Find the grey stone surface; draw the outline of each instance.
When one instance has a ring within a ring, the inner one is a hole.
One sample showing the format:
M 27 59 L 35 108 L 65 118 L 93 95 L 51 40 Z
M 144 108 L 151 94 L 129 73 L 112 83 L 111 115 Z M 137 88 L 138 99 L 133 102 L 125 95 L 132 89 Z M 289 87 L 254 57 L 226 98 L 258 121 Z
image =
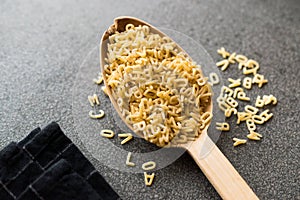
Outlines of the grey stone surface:
M 299 182 L 299 121 L 300 53 L 300 2 L 296 0 L 270 0 L 262 1 L 256 0 L 232 1 L 226 0 L 198 1 L 194 0 L 184 1 L 131 1 L 127 0 L 107 1 L 67 1 L 0 0 L 0 147 L 4 147 L 11 141 L 20 139 L 37 126 L 42 126 L 54 120 L 59 122 L 65 132 L 81 149 L 123 199 L 221 199 L 189 155 L 185 154 L 172 164 L 156 172 L 155 182 L 152 187 L 144 187 L 142 174 L 123 173 L 104 166 L 91 156 L 77 136 L 72 108 L 72 95 L 77 73 L 88 52 L 98 44 L 102 33 L 111 23 L 116 16 L 129 15 L 141 18 L 157 26 L 174 29 L 186 34 L 202 44 L 216 61 L 221 60 L 215 51 L 223 45 L 230 51 L 241 53 L 260 62 L 261 71 L 270 82 L 260 90 L 255 88 L 249 93 L 251 97 L 261 94 L 272 94 L 278 98 L 278 106 L 270 108 L 275 116 L 264 126 L 260 126 L 258 131 L 265 135 L 261 142 L 249 142 L 237 148 L 232 148 L 232 137 L 246 137 L 246 126 L 234 126 L 234 118 L 227 120 L 233 127 L 231 132 L 222 134 L 217 144 L 232 163 L 261 199 L 300 199 Z M 232 66 L 224 74 L 223 79 L 240 76 L 240 72 Z

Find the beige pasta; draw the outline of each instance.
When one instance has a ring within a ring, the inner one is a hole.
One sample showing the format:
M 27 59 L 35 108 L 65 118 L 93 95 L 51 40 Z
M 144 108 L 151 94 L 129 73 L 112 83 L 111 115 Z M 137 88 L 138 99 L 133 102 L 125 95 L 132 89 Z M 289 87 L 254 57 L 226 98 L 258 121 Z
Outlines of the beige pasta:
M 248 59 L 246 56 L 242 55 L 237 55 L 236 54 L 235 59 L 238 63 L 245 63 L 249 60 Z M 239 69 L 243 69 L 241 68 L 239 67 Z
M 261 116 L 264 120 L 265 122 L 269 120 L 271 117 L 272 119 L 273 113 L 269 113 L 269 109 L 268 109 L 264 111 L 258 116 Z
M 147 186 L 151 186 L 153 182 L 155 174 L 155 173 L 150 174 L 150 175 L 145 172 L 144 173 L 144 177 L 145 185 Z
M 93 113 L 95 112 L 91 110 L 89 113 L 89 116 L 93 119 L 99 119 L 103 118 L 105 114 L 103 110 L 99 110 L 99 113 L 97 114 Z
M 136 166 L 135 165 L 135 163 L 131 162 L 131 158 L 132 154 L 133 153 L 129 152 L 128 153 L 126 161 L 126 165 L 132 167 Z
M 111 89 L 112 95 L 115 99 L 126 122 L 132 126 L 134 131 L 143 134 L 145 139 L 159 146 L 166 146 L 176 137 L 177 143 L 190 141 L 192 137 L 197 137 L 210 121 L 212 117 L 207 108 L 210 104 L 212 92 L 207 78 L 203 76 L 200 66 L 196 65 L 187 55 L 179 50 L 174 42 L 168 38 L 150 32 L 149 26 L 135 26 L 131 24 L 127 24 L 124 32 L 117 32 L 113 33 L 109 36 L 108 51 L 104 68 L 108 85 Z M 219 81 L 219 77 L 215 74 L 211 74 L 211 81 L 216 85 Z M 193 119 L 198 123 L 191 124 L 192 122 L 183 123 L 184 120 Z M 229 60 L 234 63 L 234 54 Z M 188 138 L 185 134 L 192 133 Z
M 240 124 L 241 121 L 245 121 L 251 119 L 252 114 L 244 112 L 238 112 L 237 115 L 238 119 L 237 120 L 237 124 Z
M 180 144 L 183 144 L 187 142 L 188 141 L 188 137 L 185 135 L 178 135 L 180 136 L 176 136 L 179 138 L 175 138 L 176 142 Z M 185 130 L 185 132 L 193 132 L 193 129 L 187 129 L 189 130 Z
M 100 103 L 97 95 L 95 94 L 92 96 L 88 96 L 88 100 L 89 100 L 91 106 L 94 106 L 94 104 L 99 105 L 100 105 Z
M 264 95 L 263 97 L 264 105 L 268 105 L 272 103 L 273 105 L 277 104 L 277 98 L 272 95 Z
M 221 48 L 217 50 L 217 53 L 221 55 L 222 57 L 226 59 L 227 58 L 230 56 L 230 53 L 226 51 L 224 47 L 221 47 Z
M 121 141 L 121 143 L 122 145 L 133 139 L 133 137 L 131 133 L 126 133 L 122 134 L 118 134 L 118 137 L 123 138 L 125 137 L 126 138 Z
M 228 86 L 222 86 L 220 94 L 217 99 L 218 107 L 223 111 L 226 117 L 231 117 L 232 114 L 237 115 L 237 124 L 239 124 L 245 120 L 247 128 L 251 132 L 246 136 L 250 140 L 261 140 L 262 135 L 256 132 L 256 125 L 260 125 L 265 123 L 273 117 L 273 113 L 272 113 L 267 109 L 260 113 L 258 108 L 262 108 L 266 105 L 277 105 L 277 98 L 270 94 L 270 95 L 257 96 L 255 102 L 255 107 L 251 105 L 246 105 L 244 109 L 245 112 L 238 112 L 237 108 L 238 104 L 237 100 L 250 101 L 250 97 L 247 96 L 243 89 L 243 88 L 248 90 L 252 89 L 253 84 L 257 84 L 259 88 L 268 82 L 262 74 L 257 74 L 260 67 L 258 62 L 252 59 L 248 59 L 246 56 L 234 53 L 231 54 L 222 47 L 216 51 L 224 58 L 215 64 L 220 67 L 222 71 L 226 70 L 230 64 L 237 62 L 238 64 L 238 69 L 242 70 L 243 74 L 248 75 L 253 75 L 253 78 L 249 77 L 244 77 L 242 81 L 240 79 L 236 79 L 228 78 L 229 84 Z M 224 131 L 225 130 L 229 130 L 229 124 L 225 123 L 216 123 L 216 129 Z M 246 140 L 239 139 L 237 138 L 233 138 L 234 143 L 233 145 L 235 146 L 246 143 Z
M 103 137 L 109 138 L 113 138 L 115 134 L 112 130 L 104 129 L 105 130 L 101 130 L 100 135 Z
M 259 108 L 263 107 L 265 104 L 264 100 L 259 96 L 258 95 L 256 101 L 255 106 Z
M 244 111 L 253 115 L 257 114 L 259 110 L 256 108 L 250 105 L 246 105 L 244 109 L 246 110 Z
M 248 77 L 245 77 L 243 80 L 243 87 L 247 89 L 251 89 L 252 87 L 252 78 Z
M 231 107 L 236 108 L 238 106 L 238 102 L 231 97 L 229 97 L 226 99 L 226 103 L 230 105 Z
M 244 92 L 243 88 L 239 87 L 237 88 L 235 88 L 233 94 L 233 98 L 237 98 L 239 93 L 244 93 Z
M 235 63 L 235 59 L 236 53 L 235 52 L 233 53 L 229 56 L 228 60 L 231 64 Z
M 219 103 L 218 101 L 218 105 L 221 110 L 225 112 L 226 112 L 226 110 L 233 108 L 224 101 L 220 101 Z
M 247 97 L 245 93 L 243 92 L 241 92 L 237 94 L 237 98 L 240 100 L 246 101 L 250 101 L 250 97 Z
M 252 119 L 254 122 L 254 123 L 259 124 L 264 124 L 265 122 L 265 118 L 259 115 L 254 115 L 253 114 Z
M 100 73 L 98 77 L 96 78 L 98 79 L 93 79 L 93 82 L 98 85 L 99 85 L 103 82 L 103 78 Z
M 258 86 L 260 89 L 263 85 L 264 84 L 268 82 L 268 80 L 264 79 L 264 76 L 259 74 L 255 74 L 254 78 L 253 79 L 253 83 L 259 84 L 258 85 Z
M 106 86 L 102 86 L 101 89 L 104 93 L 104 94 L 108 95 L 106 88 Z
M 247 139 L 248 138 L 252 140 L 260 140 L 262 136 L 262 135 L 256 132 L 253 131 L 249 131 L 251 132 L 247 135 Z
M 142 165 L 142 169 L 145 171 L 147 171 L 155 169 L 156 165 L 157 164 L 153 161 L 148 161 L 150 162 L 147 162 Z
M 230 125 L 227 123 L 226 122 L 220 123 L 217 122 L 216 125 L 216 129 L 218 130 L 225 131 L 229 131 L 230 129 Z
M 226 86 L 222 86 L 221 91 L 221 95 L 220 93 L 221 96 L 225 95 L 229 97 L 230 96 L 232 96 L 235 98 L 237 98 L 233 96 L 234 95 L 234 91 Z
M 234 108 L 228 108 L 230 109 L 226 109 L 225 112 L 225 116 L 227 117 L 231 117 L 232 113 L 235 114 L 237 114 L 237 110 Z
M 247 127 L 249 131 L 255 131 L 256 130 L 256 126 L 254 122 L 255 121 L 251 119 L 247 119 L 246 121 Z
M 256 75 L 259 68 L 259 66 L 258 62 L 255 61 L 251 59 L 249 59 L 245 65 L 245 67 L 243 69 L 243 73 L 246 75 L 251 74 Z
M 234 143 L 233 146 L 237 146 L 243 144 L 244 144 L 248 141 L 244 139 L 233 138 Z
M 228 78 L 228 80 L 231 84 L 228 86 L 231 88 L 237 87 L 241 85 L 241 79 L 235 79 L 237 80 L 230 78 Z
M 213 72 L 209 74 L 209 78 L 210 82 L 212 85 L 216 85 L 219 84 L 220 80 L 219 81 L 219 76 L 215 73 Z
M 221 70 L 224 71 L 228 68 L 229 65 L 229 61 L 225 59 L 225 60 L 220 61 L 215 64 L 219 67 L 221 67 Z

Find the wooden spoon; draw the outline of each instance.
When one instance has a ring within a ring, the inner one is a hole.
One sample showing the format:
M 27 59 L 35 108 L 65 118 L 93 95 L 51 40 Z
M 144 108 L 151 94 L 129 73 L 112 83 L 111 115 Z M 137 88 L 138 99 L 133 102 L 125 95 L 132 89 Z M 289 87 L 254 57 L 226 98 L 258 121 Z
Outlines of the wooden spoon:
M 234 199 L 240 199 L 244 200 L 249 199 L 258 199 L 258 198 L 242 177 L 239 174 L 210 138 L 207 134 L 208 124 L 196 141 L 189 141 L 189 143 L 177 145 L 177 147 L 185 148 L 194 159 L 197 164 L 214 187 L 222 198 L 231 200 Z M 146 25 L 150 27 L 150 32 L 158 34 L 165 37 L 166 35 L 153 26 L 139 19 L 131 17 L 125 16 L 123 17 L 119 17 L 114 20 L 114 24 L 110 26 L 108 30 L 102 36 L 100 47 L 101 51 L 100 58 L 100 65 L 105 85 L 108 86 L 104 68 L 105 63 L 104 59 L 107 54 L 107 45 L 109 36 L 115 33 L 115 31 L 121 32 L 125 31 L 126 24 L 132 24 L 135 26 L 142 25 Z M 130 124 L 126 123 L 125 119 L 121 113 L 115 99 L 112 96 L 112 92 L 110 87 L 106 87 L 107 93 L 114 107 L 123 121 L 130 129 L 134 131 Z M 212 112 L 212 101 L 207 109 L 208 111 Z M 179 50 L 185 51 L 178 45 L 177 45 Z

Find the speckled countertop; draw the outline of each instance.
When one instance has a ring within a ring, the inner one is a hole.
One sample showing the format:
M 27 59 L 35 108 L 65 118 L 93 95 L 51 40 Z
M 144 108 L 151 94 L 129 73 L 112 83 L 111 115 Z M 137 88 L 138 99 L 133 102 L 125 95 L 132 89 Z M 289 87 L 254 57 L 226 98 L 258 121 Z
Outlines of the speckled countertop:
M 46 1 L 18 0 L 14 1 L 0 0 L 0 147 L 3 147 L 11 141 L 20 139 L 37 126 L 42 126 L 54 120 L 59 122 L 64 131 L 81 149 L 123 199 L 221 199 L 188 154 L 184 154 L 172 164 L 156 172 L 156 178 L 152 187 L 148 188 L 143 185 L 143 175 L 126 173 L 111 169 L 105 166 L 91 155 L 76 132 L 73 111 L 74 85 L 81 65 L 88 54 L 99 42 L 101 34 L 112 22 L 113 18 L 124 14 L 141 18 L 157 26 L 172 29 L 184 33 L 203 45 L 216 62 L 220 58 L 216 51 L 219 47 L 224 46 L 229 50 L 239 52 L 260 62 L 262 72 L 270 82 L 263 89 L 263 93 L 254 88 L 253 94 L 271 93 L 278 98 L 278 105 L 272 108 L 274 116 L 266 126 L 262 126 L 259 130 L 264 136 L 263 140 L 235 148 L 232 145 L 232 136 L 245 137 L 245 127 L 235 125 L 230 133 L 222 134 L 217 144 L 259 197 L 263 199 L 300 199 L 299 127 L 300 47 L 300 2 L 296 0 L 236 1 L 222 0 L 202 1 L 191 0 L 185 1 L 131 1 L 127 0 L 107 1 L 62 1 L 58 0 Z M 224 78 L 231 76 L 237 78 L 239 71 L 230 69 L 223 73 Z M 228 119 L 229 123 L 234 124 L 234 119 Z M 91 66 L 96 72 L 98 66 Z

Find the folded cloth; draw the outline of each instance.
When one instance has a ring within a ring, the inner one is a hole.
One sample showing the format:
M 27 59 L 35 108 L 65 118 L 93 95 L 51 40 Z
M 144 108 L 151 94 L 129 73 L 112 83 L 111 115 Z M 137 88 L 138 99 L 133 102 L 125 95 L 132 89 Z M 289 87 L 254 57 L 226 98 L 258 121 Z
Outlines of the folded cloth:
M 2 187 L 0 191 L 0 197 L 5 194 L 9 194 L 14 198 L 18 196 L 26 189 L 27 185 L 31 183 L 43 173 L 43 169 L 35 162 L 31 160 L 29 156 L 21 149 L 17 145 L 15 142 L 12 142 L 0 152 L 0 181 Z
M 28 188 L 18 199 L 23 200 L 41 199 L 48 200 L 66 199 L 79 200 L 87 199 L 88 200 L 93 200 L 97 199 L 102 200 L 102 199 L 94 189 L 82 177 L 72 170 L 71 166 L 66 161 L 62 159 L 53 165 L 47 170 L 31 185 Z
M 34 195 L 32 190 L 26 187 L 33 187 L 32 186 L 40 175 L 51 168 L 62 159 L 69 164 L 73 171 L 72 177 L 79 176 L 84 180 L 97 192 L 100 199 L 110 199 L 114 200 L 120 198 L 88 160 L 83 155 L 77 147 L 72 143 L 70 139 L 65 136 L 57 123 L 53 122 L 41 130 L 38 128 L 34 130 L 25 138 L 17 144 L 13 142 L 3 149 L 0 153 L 0 199 L 11 199 L 7 197 L 9 196 L 13 199 L 17 199 L 23 191 L 22 198 L 26 198 L 26 196 Z M 25 188 L 27 188 L 25 193 L 24 192 Z
M 38 164 L 31 160 L 29 156 L 21 149 L 17 145 L 14 141 L 7 146 L 0 152 L 0 181 L 1 185 L 0 194 L 0 199 L 14 199 L 22 193 L 30 183 L 31 183 L 37 178 L 38 178 L 43 171 Z M 10 196 L 12 198 L 7 198 Z
M 39 133 L 41 131 L 40 127 L 37 127 L 37 128 L 30 132 L 25 138 L 18 142 L 18 145 L 22 147 L 23 146 L 35 137 L 35 135 Z

